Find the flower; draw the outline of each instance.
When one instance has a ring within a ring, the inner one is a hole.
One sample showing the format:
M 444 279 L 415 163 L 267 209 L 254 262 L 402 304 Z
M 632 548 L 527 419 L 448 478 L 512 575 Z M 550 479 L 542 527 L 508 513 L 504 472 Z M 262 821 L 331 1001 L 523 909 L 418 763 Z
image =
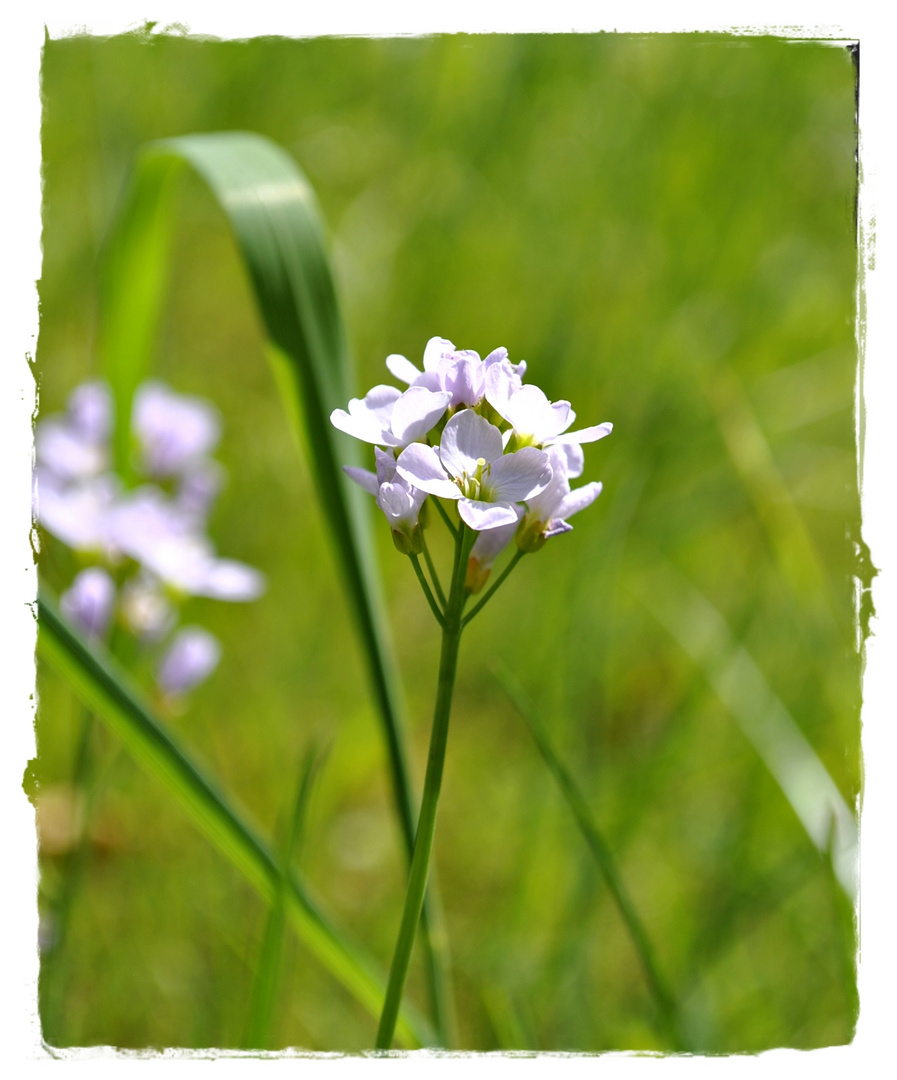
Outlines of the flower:
M 482 589 L 490 574 L 495 560 L 510 543 L 516 533 L 519 521 L 524 512 L 523 507 L 515 506 L 516 517 L 514 521 L 491 529 L 480 531 L 471 550 L 466 571 L 465 586 L 470 593 L 477 593 Z
M 174 696 L 185 694 L 207 678 L 218 664 L 221 653 L 220 643 L 209 632 L 199 627 L 187 626 L 178 633 L 162 659 L 157 670 L 157 682 L 164 693 Z
M 122 588 L 120 603 L 121 616 L 126 627 L 141 641 L 152 642 L 159 640 L 173 627 L 176 621 L 176 615 L 172 605 L 163 594 L 158 580 L 148 573 L 141 571 L 137 576 L 129 579 Z
M 63 613 L 91 638 L 101 638 L 105 633 L 114 607 L 116 591 L 112 577 L 101 567 L 91 567 L 81 571 L 74 580 L 71 586 L 60 598 L 60 607 Z
M 502 432 L 469 408 L 455 414 L 446 424 L 439 448 L 416 443 L 403 450 L 396 462 L 397 473 L 410 484 L 436 496 L 458 500 L 460 517 L 472 528 L 478 531 L 509 524 L 518 518 L 514 503 L 529 498 L 545 488 L 552 477 L 547 455 L 532 446 L 513 453 L 503 454 Z
M 441 418 L 449 404 L 452 395 L 442 391 L 435 393 L 423 387 L 411 387 L 403 393 L 393 386 L 377 385 L 362 399 L 352 399 L 349 403 L 349 412 L 338 408 L 331 413 L 330 422 L 340 430 L 362 441 L 399 448 L 425 436 Z
M 236 560 L 216 558 L 211 541 L 193 530 L 191 521 L 184 517 L 160 489 L 150 485 L 146 485 L 120 501 L 109 513 L 107 524 L 107 542 L 112 550 L 131 557 L 158 578 L 182 594 L 203 596 L 230 601 L 250 601 L 261 595 L 265 587 L 264 576 L 256 570 Z
M 523 551 L 532 552 L 542 547 L 548 538 L 573 529 L 565 519 L 591 504 L 601 493 L 603 485 L 599 482 L 592 482 L 574 490 L 570 489 L 569 478 L 581 475 L 582 467 L 582 450 L 577 444 L 562 444 L 549 447 L 547 452 L 552 470 L 552 481 L 538 494 L 527 500 L 527 507 L 517 538 L 517 544 Z
M 456 350 L 452 342 L 444 338 L 434 337 L 428 341 L 423 358 L 423 373 L 401 354 L 392 354 L 386 358 L 386 366 L 396 378 L 414 387 L 424 387 L 432 391 L 445 391 L 451 394 L 450 409 L 465 406 L 474 407 L 479 404 L 485 393 L 487 373 L 492 366 L 507 361 L 507 350 L 501 347 L 490 353 L 483 361 L 475 350 Z M 527 365 L 523 362 L 518 366 L 506 365 L 521 380 Z
M 120 490 L 118 478 L 110 473 L 87 479 L 77 484 L 66 484 L 50 468 L 38 467 L 35 471 L 33 481 L 33 514 L 41 526 L 68 546 L 77 551 L 97 553 L 105 550 L 107 516 Z
M 375 447 L 376 473 L 356 467 L 344 466 L 344 471 L 364 489 L 375 496 L 378 505 L 389 521 L 396 547 L 404 554 L 419 554 L 423 549 L 423 541 L 420 533 L 419 518 L 420 510 L 427 496 L 426 492 L 414 487 L 396 473 L 396 460 L 392 454 Z
M 161 478 L 183 473 L 214 448 L 220 437 L 220 417 L 213 405 L 201 398 L 178 394 L 159 381 L 148 381 L 139 388 L 134 397 L 132 416 L 132 429 L 138 441 L 141 465 L 148 475 Z
M 487 379 L 487 399 L 503 419 L 510 423 L 518 446 L 535 445 L 544 447 L 557 443 L 584 443 L 596 441 L 611 433 L 613 425 L 607 422 L 574 432 L 566 432 L 576 417 L 568 401 L 551 402 L 540 388 L 532 384 L 522 385 L 515 389 L 512 382 L 501 368 L 495 368 Z

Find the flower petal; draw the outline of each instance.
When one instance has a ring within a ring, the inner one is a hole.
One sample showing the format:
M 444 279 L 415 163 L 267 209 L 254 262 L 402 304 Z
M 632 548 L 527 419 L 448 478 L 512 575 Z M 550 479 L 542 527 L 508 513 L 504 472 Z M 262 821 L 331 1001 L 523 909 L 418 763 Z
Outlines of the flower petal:
M 452 355 L 455 351 L 455 347 L 451 341 L 438 337 L 433 337 L 428 342 L 424 350 L 423 359 L 424 369 L 428 372 L 437 370 L 443 358 Z
M 487 502 L 462 498 L 459 502 L 459 514 L 466 524 L 471 528 L 477 531 L 487 530 L 516 523 L 518 519 L 517 508 L 509 502 Z
M 570 407 L 570 403 L 565 401 L 551 403 L 541 389 L 533 384 L 523 386 L 510 396 L 502 414 L 520 435 L 532 438 L 541 443 L 565 430 L 573 421 L 575 416 Z
M 423 373 L 405 357 L 399 354 L 390 354 L 386 359 L 386 365 L 391 374 L 400 381 L 410 385 Z
M 380 483 L 375 473 L 362 468 L 350 466 L 343 466 L 343 471 L 354 481 L 366 491 L 375 496 L 379 493 Z
M 222 647 L 211 634 L 199 627 L 185 627 L 177 635 L 162 660 L 157 673 L 157 679 L 161 688 L 168 694 L 182 694 L 193 688 L 209 676 L 219 662 Z
M 434 393 L 423 387 L 411 387 L 396 400 L 392 411 L 391 424 L 391 431 L 401 445 L 405 446 L 427 435 L 443 415 L 452 399 L 451 393 L 443 391 Z
M 490 473 L 483 486 L 496 501 L 515 502 L 531 498 L 546 488 L 552 479 L 552 471 L 548 456 L 545 452 L 532 447 L 526 447 L 514 453 L 505 455 L 493 463 Z
M 585 508 L 595 501 L 602 491 L 603 486 L 602 482 L 592 482 L 567 493 L 558 506 L 552 516 L 558 518 L 567 518 Z
M 543 440 L 546 444 L 575 443 L 579 444 L 593 442 L 605 437 L 611 433 L 614 425 L 608 421 L 598 425 L 567 433 Z
M 450 474 L 459 478 L 465 473 L 472 475 L 476 472 L 480 458 L 488 464 L 501 457 L 503 449 L 501 431 L 481 416 L 469 409 L 464 409 L 453 416 L 446 425 L 440 442 L 439 457 Z
M 402 451 L 396 463 L 396 469 L 399 475 L 411 485 L 436 496 L 453 499 L 461 498 L 461 491 L 451 480 L 440 462 L 439 456 L 434 448 L 420 443 L 413 443 Z

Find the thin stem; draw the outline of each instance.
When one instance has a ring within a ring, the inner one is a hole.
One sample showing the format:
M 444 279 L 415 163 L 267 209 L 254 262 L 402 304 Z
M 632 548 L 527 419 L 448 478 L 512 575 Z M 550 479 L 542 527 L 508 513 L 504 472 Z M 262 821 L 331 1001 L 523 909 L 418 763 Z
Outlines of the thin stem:
M 480 600 L 464 617 L 462 621 L 462 628 L 468 624 L 485 605 L 502 584 L 516 566 L 525 553 L 519 548 L 502 573 Z
M 459 530 L 457 526 L 453 523 L 446 510 L 439 499 L 434 496 L 433 501 L 444 522 L 452 535 L 457 542 Z
M 423 549 L 423 553 L 429 570 L 435 592 L 441 608 L 444 609 L 446 604 L 446 599 L 440 583 L 436 569 L 432 559 L 426 539 L 426 533 L 422 528 L 421 532 Z
M 268 1047 L 276 1012 L 278 987 L 281 972 L 283 940 L 286 926 L 286 905 L 290 865 L 297 856 L 297 850 L 304 838 L 307 808 L 319 760 L 318 747 L 313 743 L 305 757 L 289 825 L 284 828 L 279 856 L 281 864 L 281 878 L 269 910 L 256 967 L 247 1031 L 244 1043 L 246 1050 Z
M 426 775 L 412 861 L 401 924 L 391 966 L 388 985 L 376 1041 L 376 1049 L 389 1049 L 392 1042 L 426 887 L 447 743 L 448 729 L 461 635 L 461 613 L 465 597 L 466 558 L 473 543 L 474 535 L 463 523 L 457 535 L 452 580 L 444 620 L 436 699 Z
M 626 890 L 609 847 L 594 822 L 588 803 L 569 770 L 554 750 L 542 721 L 536 713 L 522 686 L 503 664 L 494 663 L 493 671 L 528 728 L 547 766 L 554 776 L 614 900 L 641 961 L 648 985 L 656 1006 L 659 1021 L 674 1049 L 681 1051 L 686 1049 L 679 1023 L 676 1003 L 660 972 L 653 946 Z
M 429 605 L 437 621 L 441 626 L 445 627 L 445 617 L 441 609 L 435 599 L 421 567 L 419 559 L 417 555 L 411 553 L 410 559 Z

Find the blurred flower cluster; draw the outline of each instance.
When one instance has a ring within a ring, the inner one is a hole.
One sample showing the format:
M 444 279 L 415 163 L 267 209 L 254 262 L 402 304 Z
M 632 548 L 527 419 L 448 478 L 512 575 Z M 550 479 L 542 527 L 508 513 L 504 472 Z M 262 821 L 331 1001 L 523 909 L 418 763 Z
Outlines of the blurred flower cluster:
M 572 529 L 566 519 L 593 502 L 603 486 L 595 481 L 571 490 L 570 481 L 581 476 L 585 462 L 581 444 L 596 441 L 612 432 L 610 422 L 569 432 L 576 417 L 568 401 L 551 402 L 536 385 L 523 383 L 526 363 L 511 364 L 505 347 L 495 349 L 483 359 L 473 350 L 459 350 L 447 339 L 433 337 L 424 350 L 422 371 L 400 354 L 389 355 L 385 364 L 394 377 L 409 387 L 403 391 L 388 385 L 377 385 L 363 398 L 349 401 L 348 411 L 337 409 L 330 415 L 334 427 L 375 446 L 376 472 L 345 466 L 348 475 L 373 495 L 390 523 L 397 548 L 408 555 L 421 552 L 420 513 L 428 495 L 457 501 L 460 518 L 478 534 L 467 568 L 467 589 L 474 593 L 483 587 L 496 557 L 513 541 L 524 552 L 536 551 L 551 537 Z
M 209 675 L 220 658 L 220 643 L 199 625 L 178 627 L 180 606 L 190 595 L 249 602 L 264 591 L 264 576 L 244 563 L 218 557 L 206 532 L 208 515 L 225 476 L 222 467 L 209 456 L 220 439 L 221 421 L 213 405 L 202 399 L 178 394 L 159 381 L 144 382 L 135 393 L 131 419 L 135 471 L 142 483 L 130 490 L 113 470 L 110 447 L 113 419 L 112 397 L 107 384 L 97 380 L 83 383 L 71 393 L 65 414 L 46 416 L 35 427 L 34 515 L 41 527 L 76 552 L 82 567 L 60 600 L 63 612 L 92 640 L 105 639 L 115 626 L 156 658 L 155 680 L 165 698 L 177 700 Z

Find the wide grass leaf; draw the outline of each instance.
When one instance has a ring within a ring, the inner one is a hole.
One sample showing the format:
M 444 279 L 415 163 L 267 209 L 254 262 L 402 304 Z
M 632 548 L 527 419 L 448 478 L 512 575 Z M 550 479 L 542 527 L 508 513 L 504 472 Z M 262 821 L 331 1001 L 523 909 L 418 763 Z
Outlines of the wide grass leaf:
M 93 646 L 89 648 L 59 613 L 55 603 L 43 592 L 38 599 L 39 632 L 38 654 L 68 680 L 85 703 L 118 736 L 138 763 L 176 799 L 197 827 L 242 874 L 266 902 L 274 904 L 281 895 L 288 914 L 304 944 L 372 1015 L 379 1015 L 386 982 L 371 960 L 330 923 L 294 872 L 284 873 L 278 860 L 243 817 L 234 810 L 222 792 L 153 715 L 112 659 Z M 405 1046 L 432 1044 L 432 1035 L 422 1020 L 409 1018 L 407 1011 L 399 1034 Z

